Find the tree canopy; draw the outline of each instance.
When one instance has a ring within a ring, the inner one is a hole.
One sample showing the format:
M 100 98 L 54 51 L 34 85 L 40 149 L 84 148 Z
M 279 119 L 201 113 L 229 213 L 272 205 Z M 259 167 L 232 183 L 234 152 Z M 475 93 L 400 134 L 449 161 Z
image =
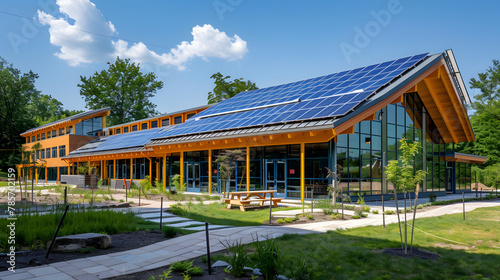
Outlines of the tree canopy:
M 23 73 L 5 60 L 0 58 L 0 148 L 2 152 L 0 155 L 0 168 L 5 167 L 11 154 L 17 150 L 22 141 L 21 133 L 35 126 L 36 124 L 29 110 L 29 104 L 32 104 L 32 99 L 34 95 L 39 94 L 35 87 L 35 81 L 39 76 L 31 71 L 27 73 Z
M 90 109 L 98 109 L 107 107 L 111 107 L 111 113 L 107 118 L 107 125 L 110 126 L 122 123 L 136 120 L 146 118 L 158 113 L 155 109 L 156 105 L 149 100 L 154 97 L 157 91 L 163 87 L 163 82 L 157 80 L 157 76 L 153 73 L 141 73 L 139 64 L 131 63 L 129 59 L 120 59 L 118 56 L 114 63 L 108 62 L 109 69 L 97 72 L 91 77 L 80 77 L 81 83 L 77 85 L 80 89 L 80 94 L 84 99 L 86 103 L 86 107 Z
M 470 153 L 478 155 L 488 156 L 488 161 L 483 165 L 486 167 L 495 164 L 500 163 L 500 136 L 500 62 L 497 60 L 493 60 L 493 66 L 489 67 L 485 73 L 479 73 L 477 78 L 471 78 L 470 83 L 471 89 L 478 89 L 479 93 L 474 96 L 475 101 L 472 104 L 473 109 L 475 109 L 475 113 L 471 117 L 471 124 L 475 133 L 476 141 L 460 143 L 455 147 L 458 152 Z
M 210 78 L 215 80 L 214 82 L 215 86 L 212 92 L 209 92 L 207 99 L 209 104 L 217 103 L 230 98 L 241 92 L 246 91 L 254 90 L 259 88 L 253 83 L 249 80 L 243 82 L 243 78 L 235 79 L 232 81 L 228 81 L 232 76 L 224 76 L 219 72 L 215 73 Z
M 83 112 L 82 110 L 72 110 L 64 109 L 62 103 L 58 100 L 49 95 L 38 93 L 33 95 L 30 106 L 30 113 L 33 117 L 36 122 L 36 126 L 40 126 L 64 118 Z

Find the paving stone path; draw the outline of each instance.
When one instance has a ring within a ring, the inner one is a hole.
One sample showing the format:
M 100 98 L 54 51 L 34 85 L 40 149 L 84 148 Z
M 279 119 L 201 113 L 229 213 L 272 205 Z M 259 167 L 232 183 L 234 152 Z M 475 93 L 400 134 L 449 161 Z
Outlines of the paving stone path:
M 41 266 L 19 269 L 14 273 L 10 271 L 0 271 L 0 279 L 9 280 L 20 280 L 29 279 L 52 280 L 75 279 L 84 280 L 89 279 L 102 279 L 144 271 L 166 266 L 174 262 L 199 257 L 206 254 L 206 248 L 205 231 L 195 233 L 171 239 L 136 249 L 104 255 L 78 259 Z M 369 214 L 367 218 L 363 219 L 280 226 L 261 226 L 218 228 L 218 230 L 210 231 L 210 251 L 217 251 L 225 248 L 223 244 L 235 240 L 239 240 L 245 244 L 253 242 L 257 236 L 261 240 L 268 238 L 275 238 L 284 234 L 297 234 L 320 233 L 335 229 L 340 226 L 347 228 L 352 228 L 370 225 L 378 226 L 382 224 L 382 215 Z M 437 216 L 448 214 L 461 213 L 463 204 L 453 204 L 433 209 L 425 212 L 417 213 L 417 218 Z M 471 211 L 480 207 L 487 207 L 500 206 L 500 201 L 471 202 L 466 203 L 466 211 Z M 148 210 L 136 208 L 133 210 L 152 220 L 157 219 L 153 210 Z M 386 216 L 386 223 L 393 223 L 398 221 L 396 215 Z M 166 215 L 166 219 L 175 219 L 175 217 Z M 213 230 L 218 227 L 216 225 L 212 225 Z M 204 229 L 200 225 L 199 230 Z

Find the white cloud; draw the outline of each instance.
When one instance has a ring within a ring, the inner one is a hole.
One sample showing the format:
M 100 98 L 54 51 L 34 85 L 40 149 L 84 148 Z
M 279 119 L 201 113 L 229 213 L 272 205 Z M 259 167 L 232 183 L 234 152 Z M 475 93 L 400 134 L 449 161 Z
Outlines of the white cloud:
M 218 58 L 230 60 L 242 59 L 247 51 L 247 43 L 237 35 L 231 37 L 208 24 L 193 27 L 191 34 L 193 38 L 191 42 L 184 41 L 166 53 L 159 54 L 151 50 L 142 42 L 130 44 L 120 39 L 114 41 L 111 37 L 116 36 L 117 32 L 113 24 L 105 18 L 93 3 L 87 0 L 57 0 L 57 4 L 63 17 L 57 18 L 42 11 L 38 10 L 38 18 L 41 24 L 49 25 L 50 43 L 61 48 L 60 52 L 54 53 L 58 57 L 67 61 L 71 66 L 76 66 L 82 63 L 88 63 L 113 59 L 117 56 L 130 59 L 136 62 L 160 65 L 172 65 L 181 70 L 185 70 L 185 63 L 191 59 L 199 57 L 205 60 L 209 58 Z

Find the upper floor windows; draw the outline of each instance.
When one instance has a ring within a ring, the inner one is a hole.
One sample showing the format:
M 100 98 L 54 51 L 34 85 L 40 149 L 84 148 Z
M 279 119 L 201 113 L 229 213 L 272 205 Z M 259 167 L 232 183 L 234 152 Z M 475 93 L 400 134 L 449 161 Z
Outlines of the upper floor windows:
M 151 128 L 155 128 L 158 127 L 158 121 L 154 120 L 156 121 L 152 121 L 151 124 Z
M 92 136 L 97 135 L 101 130 L 102 132 L 103 125 L 103 121 L 102 117 L 94 117 L 75 124 L 75 134 L 78 135 L 85 135 Z
M 178 124 L 182 123 L 182 116 L 176 116 L 174 119 L 174 124 Z

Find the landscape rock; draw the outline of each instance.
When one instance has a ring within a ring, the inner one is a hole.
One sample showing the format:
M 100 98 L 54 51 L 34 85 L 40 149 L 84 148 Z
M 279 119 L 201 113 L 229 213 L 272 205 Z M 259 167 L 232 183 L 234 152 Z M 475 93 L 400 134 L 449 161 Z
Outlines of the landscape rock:
M 337 230 L 340 231 L 344 231 L 347 229 L 343 226 L 339 226 L 335 229 Z
M 277 280 L 288 280 L 290 279 L 282 275 L 278 275 L 277 278 Z
M 253 270 L 253 274 L 256 275 L 262 275 L 261 270 L 257 268 Z
M 212 265 L 213 268 L 218 267 L 228 267 L 229 265 L 230 264 L 224 261 L 219 260 L 217 261 L 213 264 Z
M 52 251 L 63 251 L 78 250 L 90 247 L 93 247 L 99 249 L 105 249 L 110 247 L 112 243 L 110 236 L 105 234 L 89 233 L 84 233 L 86 234 L 81 234 L 57 237 L 53 246 Z M 46 246 L 49 247 L 50 245 L 50 240 Z
M 245 265 L 244 270 L 246 272 L 253 272 L 254 269 L 249 267 L 246 267 Z

